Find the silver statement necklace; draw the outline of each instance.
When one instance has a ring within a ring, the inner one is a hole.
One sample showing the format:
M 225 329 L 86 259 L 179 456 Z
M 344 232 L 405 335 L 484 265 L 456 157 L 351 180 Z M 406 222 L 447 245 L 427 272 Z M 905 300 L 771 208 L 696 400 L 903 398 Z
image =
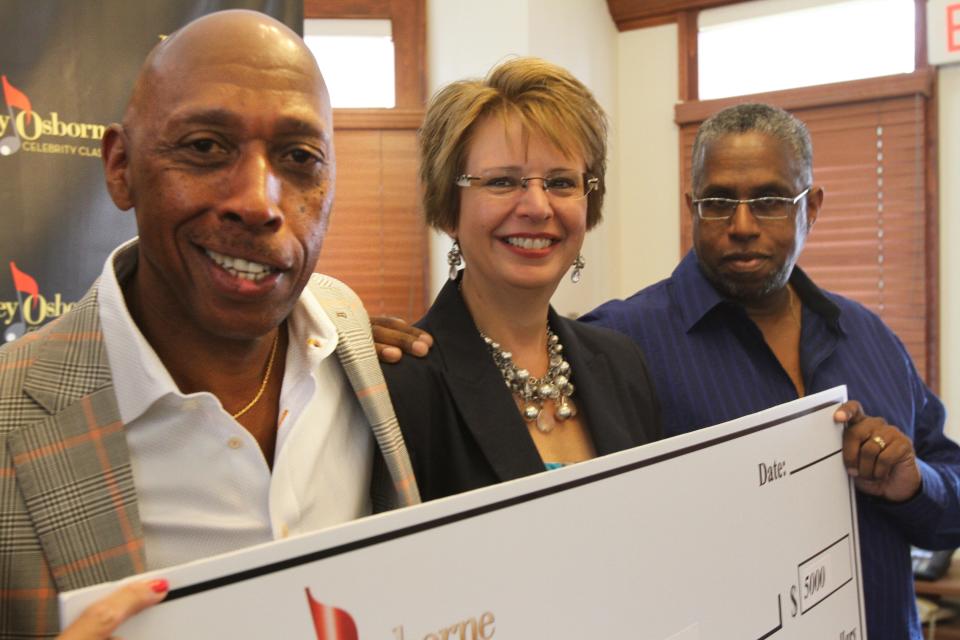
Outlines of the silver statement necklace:
M 521 400 L 523 406 L 522 415 L 527 422 L 534 422 L 541 432 L 548 433 L 553 430 L 555 423 L 543 409 L 543 405 L 548 398 L 554 400 L 556 405 L 553 417 L 561 422 L 577 415 L 577 409 L 570 398 L 575 390 L 571 380 L 571 366 L 562 356 L 563 348 L 558 337 L 547 327 L 547 350 L 549 361 L 549 369 L 541 379 L 531 376 L 527 370 L 518 368 L 512 359 L 512 354 L 501 349 L 500 345 L 480 331 L 481 336 L 489 349 L 496 365 L 500 372 L 508 389 Z

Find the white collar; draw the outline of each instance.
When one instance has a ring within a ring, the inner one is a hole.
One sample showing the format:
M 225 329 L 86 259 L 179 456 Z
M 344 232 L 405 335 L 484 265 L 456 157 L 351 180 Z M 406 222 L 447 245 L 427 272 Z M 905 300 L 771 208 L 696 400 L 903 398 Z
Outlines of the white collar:
M 98 298 L 101 324 L 121 420 L 127 425 L 142 415 L 156 402 L 167 395 L 174 395 L 183 398 L 213 395 L 205 391 L 187 395 L 181 392 L 153 348 L 146 339 L 129 313 L 120 283 L 133 275 L 138 261 L 137 237 L 116 248 L 106 260 L 98 282 Z M 321 359 L 333 352 L 338 342 L 337 330 L 318 301 L 303 292 L 288 320 L 290 336 L 288 355 L 295 349 L 298 355 L 303 353 L 303 345 L 313 345 L 312 358 Z

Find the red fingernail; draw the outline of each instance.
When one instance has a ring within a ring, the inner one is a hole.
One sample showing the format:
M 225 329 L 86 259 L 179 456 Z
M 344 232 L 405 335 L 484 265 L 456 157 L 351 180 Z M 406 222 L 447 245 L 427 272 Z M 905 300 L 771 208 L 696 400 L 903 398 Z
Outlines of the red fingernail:
M 165 579 L 159 579 L 152 581 L 149 585 L 152 591 L 158 594 L 167 592 L 169 588 L 169 582 Z

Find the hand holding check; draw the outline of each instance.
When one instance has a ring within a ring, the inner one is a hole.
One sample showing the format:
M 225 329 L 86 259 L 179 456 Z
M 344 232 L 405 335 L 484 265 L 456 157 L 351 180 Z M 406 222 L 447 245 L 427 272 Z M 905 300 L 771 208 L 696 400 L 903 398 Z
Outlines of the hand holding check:
M 895 502 L 905 501 L 917 494 L 921 487 L 921 477 L 912 443 L 909 437 L 896 427 L 887 423 L 882 417 L 867 416 L 859 402 L 852 400 L 840 406 L 834 415 L 835 422 L 846 422 L 847 426 L 844 433 L 842 454 L 845 466 L 859 491 Z
M 163 600 L 168 593 L 169 585 L 165 579 L 133 582 L 119 588 L 89 607 L 59 636 L 59 640 L 102 640 L 111 638 L 114 631 L 127 619 L 146 608 Z

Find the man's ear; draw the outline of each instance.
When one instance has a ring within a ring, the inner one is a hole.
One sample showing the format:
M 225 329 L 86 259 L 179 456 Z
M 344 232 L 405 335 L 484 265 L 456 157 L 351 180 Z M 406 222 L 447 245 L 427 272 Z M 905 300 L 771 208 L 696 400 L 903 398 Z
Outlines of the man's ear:
M 134 205 L 129 172 L 129 140 L 121 124 L 114 123 L 107 128 L 102 139 L 102 155 L 107 189 L 113 201 L 118 208 L 124 211 L 131 209 Z
M 811 231 L 818 216 L 824 197 L 824 192 L 821 187 L 816 186 L 811 188 L 806 197 L 807 201 L 807 234 Z
M 693 201 L 692 193 L 689 192 L 684 194 L 685 201 L 689 212 L 691 216 L 695 219 L 697 218 L 696 208 Z

